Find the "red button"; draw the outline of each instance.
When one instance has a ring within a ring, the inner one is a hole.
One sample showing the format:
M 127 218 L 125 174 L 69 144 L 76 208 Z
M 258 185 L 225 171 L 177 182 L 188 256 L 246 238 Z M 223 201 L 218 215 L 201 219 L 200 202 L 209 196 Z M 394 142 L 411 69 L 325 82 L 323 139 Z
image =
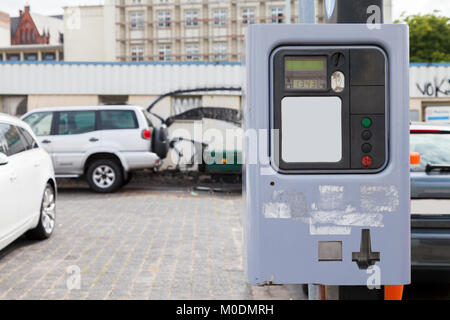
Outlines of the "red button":
M 368 167 L 372 165 L 372 158 L 369 156 L 364 156 L 362 159 L 362 164 L 364 167 Z

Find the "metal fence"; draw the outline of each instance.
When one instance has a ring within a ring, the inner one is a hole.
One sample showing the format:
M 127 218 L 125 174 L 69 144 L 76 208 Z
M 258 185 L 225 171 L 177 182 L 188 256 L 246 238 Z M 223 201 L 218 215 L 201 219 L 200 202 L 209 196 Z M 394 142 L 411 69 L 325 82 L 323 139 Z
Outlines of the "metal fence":
M 198 62 L 186 63 L 88 63 L 54 62 L 50 63 L 40 62 L 0 62 L 0 95 L 58 94 L 134 95 L 132 94 L 156 95 L 180 89 L 192 89 L 200 87 L 240 87 L 243 77 L 242 64 L 229 62 L 219 63 Z
M 129 95 L 137 94 L 150 95 L 157 95 L 176 90 L 204 87 L 239 87 L 243 85 L 244 79 L 244 67 L 241 63 L 227 62 L 171 62 L 115 63 L 33 62 L 0 62 L 0 95 L 61 94 Z M 410 97 L 450 97 L 450 63 L 428 64 L 412 63 L 410 70 Z

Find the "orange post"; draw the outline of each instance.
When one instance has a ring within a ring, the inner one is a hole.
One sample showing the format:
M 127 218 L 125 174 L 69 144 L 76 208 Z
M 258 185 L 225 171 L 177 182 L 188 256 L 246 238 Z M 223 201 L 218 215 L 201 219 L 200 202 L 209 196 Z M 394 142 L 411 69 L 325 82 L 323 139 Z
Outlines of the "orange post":
M 383 300 L 402 300 L 404 286 L 402 285 L 385 285 L 384 292 L 385 290 L 385 299 Z
M 321 292 L 322 300 L 327 300 L 327 287 L 324 285 L 322 285 L 321 288 Z
M 410 164 L 413 165 L 419 165 L 420 163 L 420 154 L 416 152 L 411 152 L 410 155 Z

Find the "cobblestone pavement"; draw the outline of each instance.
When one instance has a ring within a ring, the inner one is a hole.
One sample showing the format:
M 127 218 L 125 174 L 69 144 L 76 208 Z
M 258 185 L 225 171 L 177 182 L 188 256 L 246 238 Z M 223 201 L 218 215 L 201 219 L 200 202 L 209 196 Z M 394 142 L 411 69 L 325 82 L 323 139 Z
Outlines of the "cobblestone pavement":
M 125 189 L 115 194 L 103 195 L 80 189 L 61 189 L 57 205 L 57 227 L 54 234 L 48 241 L 36 242 L 21 238 L 0 252 L 0 299 L 300 299 L 305 298 L 299 286 L 252 287 L 246 284 L 242 264 L 242 229 L 240 220 L 242 201 L 240 194 L 223 194 L 193 193 L 182 190 L 148 190 Z

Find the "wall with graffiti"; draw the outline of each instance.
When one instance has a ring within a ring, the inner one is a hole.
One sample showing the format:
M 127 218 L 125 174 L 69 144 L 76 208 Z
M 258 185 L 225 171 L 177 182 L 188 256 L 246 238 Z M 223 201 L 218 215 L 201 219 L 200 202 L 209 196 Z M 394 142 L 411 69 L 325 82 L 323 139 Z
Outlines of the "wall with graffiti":
M 410 69 L 410 121 L 429 121 L 450 123 L 450 63 L 425 64 L 419 63 L 412 63 Z
M 434 64 L 430 65 L 422 64 L 412 64 L 410 70 L 410 94 L 411 98 L 437 98 L 450 97 L 450 63 L 446 63 L 444 64 Z

